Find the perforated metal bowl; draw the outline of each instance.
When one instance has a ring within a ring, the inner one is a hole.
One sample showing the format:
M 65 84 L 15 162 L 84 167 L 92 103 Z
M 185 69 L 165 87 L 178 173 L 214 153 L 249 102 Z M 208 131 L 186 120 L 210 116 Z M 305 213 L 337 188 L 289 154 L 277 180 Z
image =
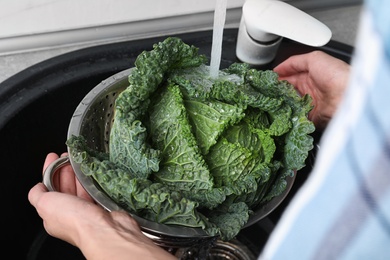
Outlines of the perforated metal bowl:
M 114 102 L 119 93 L 125 89 L 128 85 L 128 79 L 131 69 L 129 69 L 118 73 L 101 82 L 85 96 L 76 109 L 71 119 L 68 131 L 68 138 L 74 135 L 78 136 L 81 135 L 85 137 L 89 146 L 100 151 L 108 151 L 110 130 L 114 116 Z M 161 224 L 147 220 L 131 214 L 139 223 L 144 233 L 160 245 L 169 247 L 176 246 L 181 247 L 191 245 L 197 240 L 211 238 L 200 228 L 193 228 L 178 226 Z M 98 183 L 91 177 L 85 175 L 81 170 L 79 164 L 72 160 L 72 150 L 68 148 L 69 157 L 61 158 L 50 165 L 44 173 L 44 182 L 49 189 L 54 190 L 52 183 L 53 176 L 57 169 L 70 161 L 77 177 L 80 182 L 86 190 L 96 202 L 109 211 L 122 210 L 100 187 Z M 291 188 L 295 179 L 295 175 L 287 179 L 287 188 L 282 194 L 274 198 L 264 205 L 258 208 L 250 218 L 245 227 L 252 225 L 266 216 L 270 213 L 284 200 Z

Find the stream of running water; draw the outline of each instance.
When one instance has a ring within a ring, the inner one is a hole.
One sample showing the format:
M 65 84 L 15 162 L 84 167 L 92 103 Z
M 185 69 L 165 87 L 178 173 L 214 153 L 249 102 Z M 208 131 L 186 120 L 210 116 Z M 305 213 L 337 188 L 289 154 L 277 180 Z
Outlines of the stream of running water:
M 216 0 L 216 4 L 214 14 L 213 34 L 211 54 L 210 69 L 210 76 L 213 78 L 217 78 L 219 73 L 221 58 L 222 52 L 223 32 L 225 23 L 226 15 L 227 4 L 227 0 Z

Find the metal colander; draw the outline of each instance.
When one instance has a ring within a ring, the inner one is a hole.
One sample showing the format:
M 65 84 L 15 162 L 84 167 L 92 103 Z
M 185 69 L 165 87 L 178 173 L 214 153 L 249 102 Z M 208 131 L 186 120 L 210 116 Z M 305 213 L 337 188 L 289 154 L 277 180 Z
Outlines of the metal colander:
M 100 151 L 108 151 L 110 130 L 114 117 L 114 105 L 116 97 L 128 86 L 128 76 L 132 69 L 128 69 L 114 75 L 103 81 L 88 93 L 80 103 L 76 109 L 71 119 L 68 131 L 68 138 L 74 135 L 78 136 L 81 135 L 85 137 L 89 146 Z M 200 228 L 193 228 L 161 224 L 147 220 L 131 214 L 139 223 L 144 233 L 159 245 L 166 247 L 184 247 L 195 244 L 197 240 L 212 239 Z M 54 163 L 45 171 L 44 178 L 44 182 L 49 189 L 54 189 L 51 182 L 53 174 L 58 168 L 69 160 L 79 181 L 94 200 L 106 209 L 110 211 L 117 210 L 123 210 L 100 188 L 99 184 L 95 182 L 93 178 L 81 173 L 80 165 L 72 160 L 72 150 L 68 148 L 69 157 L 60 159 Z M 289 192 L 294 182 L 295 176 L 287 179 L 288 184 L 286 189 L 283 194 L 274 198 L 254 212 L 245 227 L 252 225 L 266 216 L 280 204 Z

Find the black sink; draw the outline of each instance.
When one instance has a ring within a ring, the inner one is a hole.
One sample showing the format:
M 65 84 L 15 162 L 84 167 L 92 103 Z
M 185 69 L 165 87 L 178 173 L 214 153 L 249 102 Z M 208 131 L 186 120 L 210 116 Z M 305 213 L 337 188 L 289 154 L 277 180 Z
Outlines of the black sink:
M 41 180 L 41 175 L 44 158 L 48 152 L 62 153 L 67 150 L 65 144 L 69 122 L 74 110 L 82 98 L 99 82 L 117 72 L 133 66 L 134 60 L 141 51 L 151 49 L 153 44 L 167 37 L 123 42 L 93 47 L 65 54 L 45 61 L 28 68 L 13 76 L 0 84 L 0 157 L 2 168 L 3 183 L 1 191 L 3 199 L 2 222 L 5 228 L 3 232 L 3 254 L 11 255 L 13 259 L 84 259 L 77 249 L 59 240 L 49 237 L 44 231 L 41 220 L 27 199 L 27 193 L 32 186 Z M 310 172 L 313 158 L 310 157 L 306 168 L 299 173 L 291 193 L 281 206 L 260 223 L 243 230 L 238 237 L 257 254 L 261 248 L 286 205 Z M 278 55 L 273 63 L 259 69 L 270 69 L 291 55 L 309 52 L 315 49 L 289 40 L 283 40 Z M 209 56 L 211 51 L 212 31 L 203 31 L 178 35 L 184 42 L 200 47 L 200 52 Z M 221 67 L 226 67 L 237 60 L 235 52 L 237 29 L 229 29 L 224 32 L 223 50 Z M 353 47 L 332 41 L 320 49 L 349 63 Z M 322 133 L 315 133 L 314 136 L 318 141 Z M 257 241 L 252 245 L 253 240 Z

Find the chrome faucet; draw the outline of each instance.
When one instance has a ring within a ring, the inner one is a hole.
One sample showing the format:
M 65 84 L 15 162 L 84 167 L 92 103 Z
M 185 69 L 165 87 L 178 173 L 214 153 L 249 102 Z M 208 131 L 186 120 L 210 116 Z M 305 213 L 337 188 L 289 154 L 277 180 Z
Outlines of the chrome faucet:
M 308 14 L 282 1 L 274 0 L 248 0 L 243 4 L 242 16 L 238 33 L 236 52 L 237 57 L 242 61 L 254 65 L 260 65 L 270 63 L 275 57 L 278 49 L 283 37 L 296 41 L 303 44 L 316 47 L 325 45 L 331 39 L 332 33 L 330 29 L 324 24 Z

